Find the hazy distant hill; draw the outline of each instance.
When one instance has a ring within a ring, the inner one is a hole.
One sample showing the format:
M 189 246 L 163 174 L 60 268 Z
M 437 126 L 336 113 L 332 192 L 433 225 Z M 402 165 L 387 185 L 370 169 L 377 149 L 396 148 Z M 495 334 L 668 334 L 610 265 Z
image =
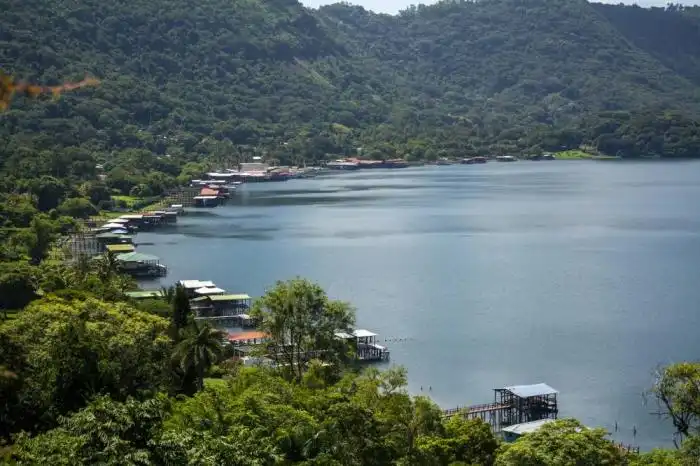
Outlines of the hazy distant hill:
M 45 150 L 62 160 L 103 161 L 108 170 L 119 168 L 128 177 L 142 177 L 153 169 L 174 177 L 184 162 L 207 156 L 221 158 L 255 149 L 286 162 L 312 161 L 333 154 L 352 154 L 359 145 L 372 157 L 403 156 L 413 158 L 553 150 L 589 144 L 607 152 L 632 156 L 653 153 L 669 156 L 700 155 L 700 134 L 695 123 L 700 107 L 700 16 L 695 9 L 658 9 L 590 4 L 580 0 L 494 0 L 479 2 L 452 1 L 410 9 L 396 16 L 380 15 L 342 3 L 308 11 L 294 0 L 112 1 L 30 0 L 6 3 L 0 22 L 0 66 L 15 75 L 44 83 L 83 76 L 86 71 L 103 79 L 101 87 L 72 94 L 57 102 L 14 102 L 13 110 L 0 117 L 0 159 L 5 171 L 22 176 L 40 176 L 45 165 Z

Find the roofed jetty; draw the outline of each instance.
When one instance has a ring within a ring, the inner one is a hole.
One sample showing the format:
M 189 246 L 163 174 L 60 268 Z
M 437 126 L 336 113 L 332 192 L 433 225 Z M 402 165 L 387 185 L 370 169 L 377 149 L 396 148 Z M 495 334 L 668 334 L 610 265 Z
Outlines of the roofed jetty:
M 494 389 L 494 401 L 491 403 L 461 407 L 446 410 L 442 413 L 445 417 L 460 416 L 466 419 L 480 419 L 489 424 L 494 432 L 501 432 L 504 427 L 548 419 L 557 419 L 558 411 L 557 395 L 558 391 L 544 383 L 528 385 L 518 385 Z

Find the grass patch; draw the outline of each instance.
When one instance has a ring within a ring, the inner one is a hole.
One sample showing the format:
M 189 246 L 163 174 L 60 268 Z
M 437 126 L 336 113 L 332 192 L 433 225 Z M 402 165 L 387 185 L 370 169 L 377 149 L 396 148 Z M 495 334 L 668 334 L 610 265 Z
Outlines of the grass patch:
M 137 197 L 122 195 L 113 195 L 112 200 L 116 202 L 123 202 L 129 208 L 130 208 L 136 203 L 142 201 L 142 199 Z
M 616 160 L 620 159 L 620 157 L 588 152 L 581 150 L 575 149 L 577 150 L 571 150 L 563 151 L 555 153 L 555 157 L 560 160 L 580 160 L 584 159 L 595 160 Z
M 556 159 L 563 160 L 572 160 L 589 159 L 594 158 L 592 154 L 585 152 L 581 150 L 566 150 L 568 151 L 563 151 L 555 153 Z

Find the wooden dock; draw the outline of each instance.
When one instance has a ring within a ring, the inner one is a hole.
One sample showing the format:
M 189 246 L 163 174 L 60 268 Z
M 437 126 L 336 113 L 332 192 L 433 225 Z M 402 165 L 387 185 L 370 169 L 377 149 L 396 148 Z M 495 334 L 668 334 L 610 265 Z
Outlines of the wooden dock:
M 480 419 L 490 425 L 494 433 L 500 432 L 503 427 L 528 422 L 544 419 L 556 419 L 558 414 L 557 397 L 557 391 L 545 384 L 512 386 L 494 390 L 494 402 L 449 409 L 443 411 L 443 417 L 448 418 L 458 416 L 468 419 Z

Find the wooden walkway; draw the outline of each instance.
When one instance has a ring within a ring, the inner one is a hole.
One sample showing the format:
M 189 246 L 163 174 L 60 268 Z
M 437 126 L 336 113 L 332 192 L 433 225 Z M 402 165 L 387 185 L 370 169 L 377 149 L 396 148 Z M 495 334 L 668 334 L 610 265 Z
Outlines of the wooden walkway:
M 459 407 L 443 411 L 443 416 L 447 418 L 455 416 L 462 416 L 466 418 L 480 417 L 481 414 L 493 413 L 510 409 L 512 405 L 505 403 L 490 403 L 484 404 L 462 407 Z

